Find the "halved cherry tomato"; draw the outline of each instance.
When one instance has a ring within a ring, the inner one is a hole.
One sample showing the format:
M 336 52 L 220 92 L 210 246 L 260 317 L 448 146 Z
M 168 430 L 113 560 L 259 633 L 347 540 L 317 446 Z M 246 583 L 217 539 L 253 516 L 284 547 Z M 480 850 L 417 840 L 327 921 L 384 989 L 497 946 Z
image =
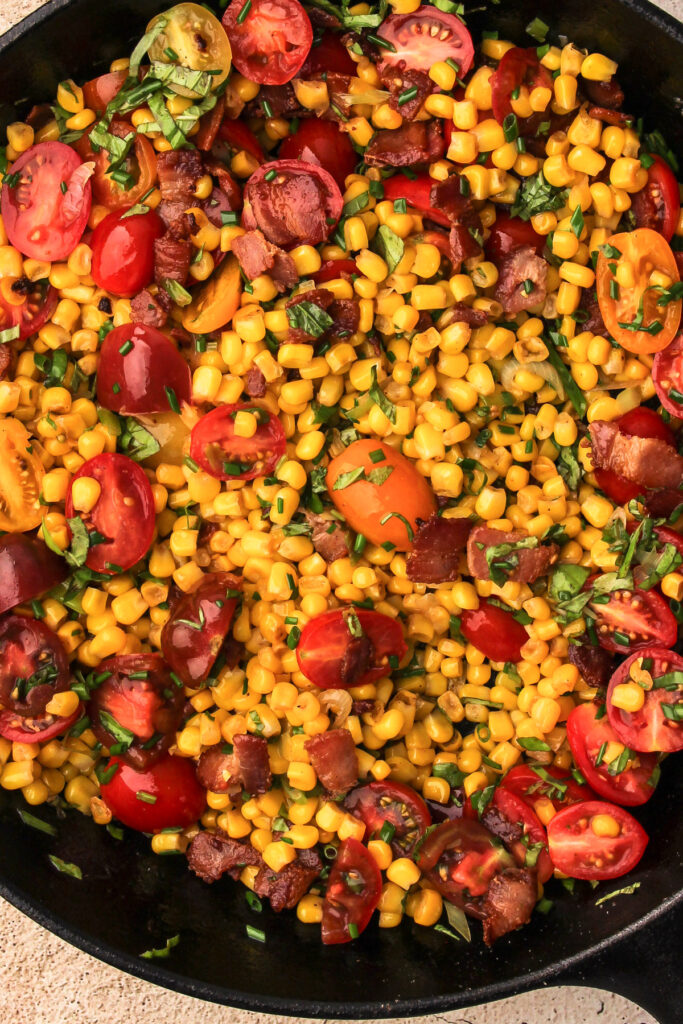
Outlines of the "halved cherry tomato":
M 635 654 L 622 663 L 613 675 L 607 693 L 607 705 L 610 724 L 620 740 L 632 750 L 643 752 L 658 752 L 671 753 L 683 749 L 683 657 L 673 652 L 657 647 L 648 647 Z M 615 706 L 613 700 L 616 687 L 631 681 L 631 668 L 634 664 L 639 670 L 638 674 L 641 679 L 647 671 L 653 682 L 652 688 L 644 691 L 644 703 L 638 711 L 629 712 Z
M 450 222 L 445 213 L 431 205 L 430 194 L 435 182 L 427 173 L 418 173 L 414 179 L 409 179 L 400 172 L 383 182 L 384 192 L 384 198 L 392 202 L 398 199 L 405 199 L 408 205 L 413 207 L 434 222 L 445 227 L 450 227 Z
M 516 866 L 514 859 L 501 843 L 479 821 L 462 818 L 443 822 L 427 834 L 420 846 L 416 859 L 417 865 L 427 876 L 444 898 L 458 906 L 462 907 L 478 897 L 485 895 L 494 876 L 507 868 Z
M 107 659 L 97 667 L 97 676 L 105 678 L 91 694 L 88 711 L 92 729 L 100 742 L 125 763 L 141 771 L 159 759 L 175 739 L 175 732 L 181 721 L 185 700 L 182 683 L 173 679 L 169 668 L 158 653 L 150 654 L 128 654 Z
M 679 274 L 675 258 L 669 246 L 661 234 L 648 228 L 638 228 L 634 231 L 612 235 L 608 245 L 621 255 L 607 256 L 603 248 L 599 253 L 597 265 L 597 297 L 603 321 L 610 335 L 627 351 L 635 353 L 651 353 L 661 351 L 673 340 L 679 328 L 683 304 L 680 299 L 659 306 L 663 291 L 650 285 L 651 274 L 655 271 L 665 274 L 674 282 L 679 282 Z M 615 277 L 616 269 L 620 266 L 630 266 L 635 279 L 635 287 L 620 286 Z M 613 298 L 611 293 L 615 285 L 617 289 L 617 298 Z
M 298 77 L 305 80 L 319 73 L 330 72 L 351 76 L 355 76 L 357 72 L 357 66 L 351 58 L 347 49 L 342 43 L 339 35 L 326 29 L 318 42 L 314 43 L 306 59 L 299 72 Z
M 536 804 L 541 800 L 550 800 L 556 810 L 577 802 L 594 799 L 595 795 L 588 785 L 577 782 L 573 775 L 551 766 L 541 766 L 535 767 L 528 764 L 514 766 L 504 777 L 500 787 L 517 795 L 536 812 Z
M 90 512 L 80 514 L 89 532 L 95 531 L 106 539 L 90 547 L 85 564 L 94 571 L 110 574 L 116 574 L 131 567 L 146 554 L 152 542 L 155 525 L 154 499 L 148 479 L 141 467 L 127 456 L 115 453 L 103 453 L 84 463 L 72 478 L 66 500 L 66 516 L 74 517 L 72 490 L 74 481 L 82 477 L 94 478 L 101 486 L 100 496 Z
M 645 406 L 639 406 L 623 415 L 617 421 L 620 432 L 630 436 L 659 439 L 675 448 L 675 438 L 672 430 L 653 410 Z M 594 473 L 599 487 L 616 503 L 625 505 L 643 493 L 642 487 L 609 469 L 595 469 Z
M 454 61 L 459 65 L 458 73 L 461 79 L 468 73 L 474 59 L 474 47 L 471 36 L 463 22 L 455 16 L 428 5 L 422 5 L 414 12 L 407 14 L 391 14 L 377 30 L 377 35 L 391 44 L 393 49 L 382 49 L 381 54 L 383 61 L 392 65 L 402 64 L 406 67 L 426 72 L 437 62 Z
M 262 475 L 267 476 L 273 470 L 286 448 L 285 434 L 279 419 L 267 410 L 254 403 L 239 403 L 217 407 L 202 417 L 192 430 L 190 455 L 210 475 L 223 480 L 239 479 L 247 481 Z M 234 431 L 235 415 L 242 410 L 251 411 L 258 418 L 258 426 L 255 434 L 250 438 L 238 437 Z
M 165 18 L 165 26 L 154 40 L 149 49 L 149 57 L 155 62 L 172 63 L 201 72 L 211 72 L 211 89 L 216 90 L 230 72 L 232 55 L 230 43 L 222 24 L 212 12 L 202 5 L 185 2 L 177 5 L 159 15 L 148 24 L 147 31 L 152 30 L 161 18 Z M 197 97 L 198 93 L 184 86 L 174 86 L 175 91 L 188 97 Z
M 420 520 L 426 521 L 436 510 L 436 499 L 426 480 L 402 454 L 383 442 L 363 439 L 353 442 L 329 463 L 326 478 L 328 492 L 335 506 L 354 530 L 376 545 L 389 543 L 402 552 L 410 550 Z
M 516 620 L 512 613 L 484 600 L 480 600 L 479 609 L 463 611 L 461 618 L 462 632 L 466 639 L 494 662 L 518 662 L 521 658 L 521 649 L 528 640 L 529 636 L 523 625 Z
M 297 131 L 284 139 L 280 147 L 279 155 L 281 159 L 292 160 L 301 160 L 307 163 L 321 165 L 336 181 L 343 190 L 345 178 L 354 172 L 359 158 L 352 146 L 348 135 L 342 132 L 334 122 L 321 120 L 316 118 L 310 118 L 301 121 Z
M 423 799 L 410 787 L 398 782 L 387 780 L 368 783 L 353 789 L 344 800 L 344 807 L 355 817 L 361 820 L 366 826 L 365 839 L 378 838 L 383 826 L 388 825 L 395 829 L 388 840 L 397 857 L 409 856 L 418 840 L 424 835 L 432 821 L 430 812 Z
M 145 214 L 136 214 L 112 212 L 101 221 L 94 230 L 90 244 L 93 251 L 92 274 L 96 284 L 119 297 L 132 297 L 152 282 L 154 274 L 154 241 L 164 233 L 165 227 L 159 216 L 152 210 Z
M 339 278 L 349 279 L 354 275 L 358 275 L 358 270 L 354 259 L 343 259 L 341 260 L 328 260 L 323 262 L 320 268 L 312 277 L 315 283 L 319 284 Z
M 303 628 L 296 651 L 299 668 L 308 679 L 321 689 L 346 688 L 371 682 L 391 672 L 390 658 L 402 659 L 407 650 L 399 623 L 387 615 L 366 609 L 349 608 L 327 611 L 309 620 Z
M 138 414 L 169 411 L 174 395 L 179 405 L 191 402 L 191 373 L 188 365 L 172 342 L 156 328 L 139 323 L 127 323 L 115 328 L 107 334 L 101 348 L 99 367 L 97 377 L 97 399 L 101 406 L 117 413 Z
M 45 712 L 36 716 L 22 716 L 11 710 L 0 710 L 0 737 L 14 743 L 43 743 L 52 738 L 65 734 L 82 716 L 83 707 L 79 704 L 78 708 L 70 716 L 64 717 L 56 716 Z
M 504 54 L 499 63 L 498 67 L 489 80 L 492 94 L 492 107 L 495 118 L 501 125 L 507 115 L 512 113 L 511 99 L 512 93 L 524 86 L 530 91 L 537 87 L 553 88 L 553 80 L 548 70 L 541 65 L 535 48 L 525 48 L 513 47 Z
M 497 814 L 502 815 L 510 825 L 521 828 L 522 835 L 516 840 L 502 838 L 520 867 L 535 867 L 539 882 L 544 883 L 552 876 L 553 866 L 548 853 L 546 830 L 532 807 L 513 792 L 503 787 L 498 787 L 495 791 L 491 805 Z M 486 811 L 482 817 L 486 826 Z
M 654 530 L 657 540 L 660 545 L 671 544 L 683 557 L 683 535 L 677 530 L 663 526 L 655 526 Z
M 167 828 L 183 828 L 196 822 L 206 807 L 206 792 L 197 781 L 194 761 L 184 758 L 167 755 L 144 771 L 137 771 L 117 757 L 110 758 L 103 775 L 108 781 L 101 782 L 100 793 L 104 802 L 121 823 L 141 832 L 155 833 Z
M 46 279 L 31 283 L 27 278 L 12 279 L 3 277 L 0 281 L 0 330 L 4 331 L 18 325 L 20 329 L 19 340 L 25 339 L 38 331 L 51 317 L 60 299 L 57 292 Z
M 188 331 L 195 334 L 211 333 L 225 326 L 231 319 L 239 307 L 242 293 L 240 267 L 235 257 L 231 255 L 224 259 L 208 280 L 196 293 L 191 304 L 185 308 L 182 318 L 182 325 Z
M 31 439 L 22 422 L 8 415 L 0 420 L 0 530 L 8 532 L 23 532 L 36 528 L 42 521 L 44 510 L 40 503 L 40 496 L 45 469 L 41 460 L 31 444 Z
M 604 763 L 604 755 L 609 743 L 619 743 L 618 737 L 610 724 L 605 707 L 594 704 L 583 704 L 576 707 L 570 714 L 567 721 L 567 736 L 576 765 L 590 786 L 599 796 L 625 806 L 641 805 L 651 799 L 656 785 L 655 771 L 658 761 L 654 754 L 641 753 L 633 754 L 634 765 L 618 772 L 620 757 L 609 764 Z M 602 711 L 602 717 L 596 717 Z
M 652 644 L 668 648 L 675 644 L 678 633 L 677 622 L 666 601 L 655 589 L 643 590 L 636 585 L 635 590 L 616 590 L 609 594 L 609 600 L 605 603 L 590 602 L 590 607 L 596 618 L 596 630 L 600 645 L 608 651 L 629 654 Z M 585 587 L 589 589 L 598 577 L 594 576 L 587 580 Z
M 575 804 L 561 811 L 552 818 L 548 826 L 548 835 L 550 854 L 554 867 L 569 877 L 590 880 L 613 879 L 626 874 L 632 870 L 640 860 L 648 843 L 647 833 L 632 815 L 619 806 L 596 800 Z M 616 836 L 606 835 L 603 826 L 607 818 L 616 823 L 612 828 L 620 830 Z
M 281 85 L 291 80 L 302 66 L 311 48 L 313 35 L 310 19 L 298 0 L 253 0 L 244 16 L 245 4 L 240 0 L 233 0 L 223 16 L 222 21 L 232 46 L 234 64 L 240 73 L 252 81 L 269 85 Z
M 103 74 L 83 84 L 83 90 L 85 107 L 94 110 L 99 117 L 103 113 L 110 102 L 120 91 L 128 77 L 128 72 L 125 70 Z
M 632 196 L 631 210 L 635 217 L 637 227 L 646 227 L 659 232 L 669 243 L 674 234 L 680 210 L 679 187 L 674 173 L 666 162 L 659 155 L 649 154 L 649 158 L 653 161 L 648 170 L 648 180 L 644 188 Z
M 23 716 L 36 716 L 42 713 L 54 694 L 69 689 L 69 665 L 66 651 L 59 637 L 42 621 L 23 616 L 10 614 L 0 619 L 0 702 L 4 708 Z
M 161 650 L 170 668 L 189 687 L 196 688 L 206 682 L 219 655 L 224 641 L 232 622 L 242 584 L 241 578 L 225 573 L 212 573 L 204 576 L 198 589 L 184 596 L 175 607 L 161 634 Z
M 266 162 L 266 157 L 260 144 L 248 127 L 241 121 L 225 118 L 218 131 L 218 139 L 228 143 L 235 153 L 245 151 L 261 163 Z
M 511 217 L 503 213 L 497 213 L 496 219 L 490 230 L 490 235 L 485 244 L 487 254 L 495 264 L 516 249 L 525 246 L 532 246 L 540 256 L 546 242 L 545 237 L 537 234 L 529 222 L 517 217 Z
M 91 184 L 92 166 L 83 163 L 74 149 L 58 141 L 41 142 L 29 148 L 12 164 L 9 175 L 10 181 L 2 187 L 1 210 L 4 226 L 10 241 L 23 255 L 44 261 L 56 262 L 67 258 L 77 245 L 86 227 L 91 207 Z
M 155 183 L 157 176 L 156 156 L 152 145 L 143 135 L 135 134 L 135 129 L 125 121 L 115 119 L 109 127 L 110 133 L 123 140 L 134 134 L 133 145 L 120 169 L 129 176 L 131 184 L 123 185 L 114 180 L 109 173 L 110 161 L 108 150 L 101 148 L 95 159 L 95 174 L 93 180 L 93 190 L 96 201 L 110 209 L 120 211 L 136 204 L 150 189 Z
M 17 533 L 10 533 L 0 537 L 0 613 L 12 608 L 21 603 L 27 602 L 55 586 L 64 580 L 67 574 L 66 562 L 48 549 L 46 545 L 36 538 Z
M 683 333 L 681 333 L 664 349 L 655 355 L 651 373 L 657 396 L 663 408 L 677 418 L 683 419 Z
M 367 926 L 380 898 L 382 887 L 381 873 L 374 858 L 365 846 L 356 839 L 348 838 L 343 841 L 331 869 L 323 904 L 321 932 L 323 943 L 327 945 L 345 943 L 357 937 Z

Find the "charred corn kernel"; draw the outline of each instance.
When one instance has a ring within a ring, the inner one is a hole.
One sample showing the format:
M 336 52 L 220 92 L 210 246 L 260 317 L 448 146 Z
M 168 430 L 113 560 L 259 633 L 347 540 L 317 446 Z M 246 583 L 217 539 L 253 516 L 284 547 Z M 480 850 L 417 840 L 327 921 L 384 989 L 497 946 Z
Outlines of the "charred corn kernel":
M 592 817 L 590 823 L 591 830 L 596 836 L 600 837 L 617 838 L 621 833 L 621 827 L 618 821 L 610 814 L 597 814 Z
M 389 881 L 406 891 L 413 885 L 418 882 L 421 873 L 415 862 L 405 857 L 394 860 L 387 868 L 386 875 Z
M 641 686 L 636 683 L 625 683 L 616 685 L 611 698 L 613 706 L 630 713 L 634 713 L 638 711 L 643 707 L 645 699 L 645 692 Z

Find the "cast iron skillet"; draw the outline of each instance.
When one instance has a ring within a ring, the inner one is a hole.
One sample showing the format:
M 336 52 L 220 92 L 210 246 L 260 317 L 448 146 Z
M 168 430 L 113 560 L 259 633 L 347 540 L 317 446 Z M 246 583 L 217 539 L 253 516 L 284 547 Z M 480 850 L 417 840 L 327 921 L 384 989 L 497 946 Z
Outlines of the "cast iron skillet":
M 529 988 L 556 983 L 595 984 L 624 993 L 655 1013 L 662 1024 L 680 1022 L 677 952 L 682 948 L 681 905 L 683 901 L 683 818 L 676 797 L 683 773 L 683 758 L 668 760 L 658 792 L 638 815 L 652 837 L 646 855 L 628 881 L 641 883 L 637 891 L 595 906 L 597 896 L 620 888 L 620 882 L 601 884 L 597 894 L 580 882 L 573 897 L 556 886 L 554 910 L 486 950 L 477 925 L 471 946 L 407 921 L 401 927 L 383 932 L 372 925 L 360 940 L 343 947 L 322 947 L 317 928 L 300 925 L 292 914 L 253 913 L 247 906 L 242 888 L 226 880 L 208 887 L 187 872 L 184 858 L 153 856 L 146 839 L 130 834 L 121 842 L 74 811 L 58 821 L 50 808 L 36 811 L 59 826 L 53 839 L 23 825 L 15 811 L 22 801 L 0 790 L 0 894 L 44 926 L 84 950 L 124 970 L 171 989 L 250 1010 L 313 1017 L 368 1018 L 421 1015 L 503 997 Z M 467 19 L 475 36 L 482 26 L 529 46 L 523 27 L 536 15 L 552 25 L 551 40 L 559 34 L 618 59 L 629 112 L 648 116 L 681 154 L 680 98 L 683 93 L 683 33 L 677 23 L 641 0 L 514 0 Z M 25 108 L 25 100 L 49 100 L 61 78 L 91 78 L 93 69 L 129 52 L 151 15 L 163 8 L 163 0 L 54 0 L 0 39 L 0 128 Z M 138 954 L 179 933 L 180 941 L 167 960 L 144 960 Z M 49 852 L 83 868 L 82 882 L 57 873 L 46 860 Z M 247 922 L 267 932 L 265 946 L 246 937 Z

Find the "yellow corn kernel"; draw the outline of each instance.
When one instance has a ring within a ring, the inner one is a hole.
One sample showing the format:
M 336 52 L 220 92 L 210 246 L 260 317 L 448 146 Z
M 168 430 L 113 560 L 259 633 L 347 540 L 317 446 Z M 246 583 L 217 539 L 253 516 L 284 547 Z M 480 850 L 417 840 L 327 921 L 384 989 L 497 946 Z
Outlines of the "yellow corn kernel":
M 408 858 L 404 857 L 395 860 L 390 864 L 386 870 L 387 879 L 404 890 L 408 890 L 412 885 L 416 884 L 420 877 L 420 870 L 414 862 Z
M 74 508 L 82 512 L 89 512 L 96 506 L 101 494 L 101 486 L 97 480 L 88 476 L 80 477 L 73 481 L 71 492 Z
M 583 61 L 581 65 L 581 76 L 589 80 L 603 82 L 607 82 L 616 74 L 618 66 L 615 62 L 602 54 L 598 53 L 588 54 Z
M 627 712 L 632 713 L 639 711 L 643 706 L 645 701 L 645 693 L 642 687 L 635 682 L 631 683 L 618 684 L 614 689 L 612 696 L 612 704 L 617 707 Z
M 314 895 L 309 893 L 303 896 L 299 901 L 296 909 L 297 917 L 302 923 L 313 924 L 318 924 L 322 921 L 323 911 L 323 900 L 321 896 Z

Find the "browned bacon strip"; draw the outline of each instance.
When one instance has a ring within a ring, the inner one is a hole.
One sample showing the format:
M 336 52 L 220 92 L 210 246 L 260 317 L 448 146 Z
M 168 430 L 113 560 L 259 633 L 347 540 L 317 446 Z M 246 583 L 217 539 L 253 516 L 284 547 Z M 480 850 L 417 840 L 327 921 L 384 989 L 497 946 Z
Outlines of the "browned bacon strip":
M 466 518 L 444 518 L 435 514 L 420 526 L 414 538 L 412 550 L 408 556 L 407 565 L 407 577 L 415 582 L 434 584 L 454 580 L 458 574 L 461 555 L 465 547 L 472 523 Z
M 622 433 L 615 422 L 595 421 L 589 427 L 592 450 L 592 460 L 595 468 L 608 469 L 647 489 L 679 490 L 683 484 L 683 457 L 678 454 L 675 449 L 662 440 L 654 438 L 643 438 Z
M 528 535 L 521 531 L 505 531 L 494 529 L 485 525 L 479 525 L 474 528 L 468 537 L 467 548 L 468 571 L 473 578 L 484 580 L 491 580 L 491 572 L 487 557 L 487 549 L 504 544 L 515 544 L 526 539 Z M 547 573 L 552 565 L 556 562 L 559 554 L 559 546 L 554 544 L 540 545 L 535 548 L 517 548 L 507 556 L 503 556 L 502 561 L 509 559 L 517 564 L 513 569 L 504 571 L 507 579 L 511 581 L 530 583 Z
M 346 729 L 334 729 L 314 736 L 305 743 L 305 747 L 317 776 L 324 788 L 333 795 L 342 795 L 357 784 L 359 771 L 357 754 L 353 738 Z
M 187 851 L 188 864 L 191 870 L 205 882 L 212 883 L 227 873 L 234 879 L 238 879 L 243 867 L 247 865 L 258 865 L 262 863 L 261 856 L 252 845 L 229 838 L 226 834 L 203 831 L 198 833 L 192 841 Z

